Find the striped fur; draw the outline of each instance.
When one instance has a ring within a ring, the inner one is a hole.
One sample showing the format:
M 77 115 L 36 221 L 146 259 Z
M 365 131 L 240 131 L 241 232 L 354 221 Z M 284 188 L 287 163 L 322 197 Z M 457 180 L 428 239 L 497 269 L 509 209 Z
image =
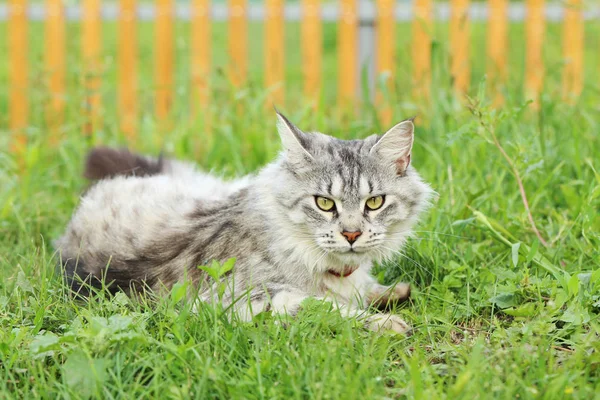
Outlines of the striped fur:
M 104 284 L 111 290 L 138 291 L 145 287 L 156 290 L 187 278 L 195 282 L 204 301 L 214 301 L 209 280 L 197 267 L 215 260 L 222 262 L 235 256 L 236 261 L 223 302 L 229 303 L 241 295 L 247 296 L 247 301 L 236 301 L 236 308 L 242 318 L 249 319 L 256 313 L 267 310 L 294 313 L 305 298 L 314 297 L 332 301 L 340 311 L 350 316 L 362 315 L 368 303 L 385 303 L 406 298 L 410 290 L 406 283 L 390 288 L 379 285 L 369 273 L 373 263 L 392 257 L 404 244 L 419 216 L 427 206 L 431 190 L 409 164 L 413 137 L 413 121 L 401 122 L 382 136 L 373 135 L 363 140 L 344 141 L 318 133 L 304 133 L 279 114 L 278 127 L 284 148 L 278 159 L 254 175 L 228 181 L 197 170 L 191 165 L 173 160 L 155 160 L 125 152 L 103 152 L 110 155 L 111 166 L 96 165 L 96 169 L 110 171 L 84 195 L 63 236 L 56 241 L 67 279 L 74 290 L 86 290 L 81 281 L 97 286 Z M 406 333 L 409 326 L 396 316 L 385 314 L 365 315 L 365 325 L 376 330 L 384 328 Z M 121 162 L 119 156 L 127 159 L 126 166 L 140 160 L 159 168 L 134 175 L 113 167 Z M 315 196 L 324 196 L 336 201 L 335 211 L 327 212 L 320 210 L 315 203 Z M 368 197 L 385 195 L 384 206 L 371 212 L 364 207 Z M 361 231 L 362 235 L 352 244 L 342 235 L 343 231 Z M 349 265 L 359 268 L 347 277 L 340 277 Z

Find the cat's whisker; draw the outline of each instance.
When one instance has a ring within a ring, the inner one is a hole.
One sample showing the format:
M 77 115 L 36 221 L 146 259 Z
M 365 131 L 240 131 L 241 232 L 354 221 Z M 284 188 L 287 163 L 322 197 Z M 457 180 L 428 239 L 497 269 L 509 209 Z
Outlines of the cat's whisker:
M 419 249 L 409 243 L 405 243 L 404 246 L 406 248 L 412 249 L 413 250 L 418 253 L 419 253 Z M 407 255 L 399 250 L 394 253 L 394 254 L 398 254 L 414 262 L 416 262 L 416 261 L 407 256 Z M 389 249 L 390 251 L 392 250 L 390 249 Z
M 394 253 L 395 254 L 400 256 L 410 261 L 421 269 L 422 271 L 427 273 L 431 275 L 431 277 L 434 277 L 434 274 L 418 262 L 405 254 L 399 250 L 394 250 L 388 247 L 384 246 L 381 246 L 384 248 Z
M 379 254 L 379 258 L 378 262 L 381 263 L 389 260 L 391 257 L 385 253 L 382 249 L 378 248 L 376 248 L 376 250 Z
M 383 239 L 402 239 L 406 242 L 406 239 L 410 239 L 414 241 L 419 240 L 426 240 L 439 242 L 439 240 L 432 238 L 423 237 L 412 235 L 407 234 L 409 233 L 403 232 L 398 232 L 400 233 L 396 233 L 388 234 L 388 237 Z
M 450 237 L 462 239 L 470 239 L 466 236 L 463 236 L 459 235 L 449 234 L 433 231 L 416 231 L 418 230 L 412 232 L 417 233 L 429 233 L 433 235 L 445 236 Z
M 391 259 L 395 254 L 393 254 L 389 255 L 384 253 L 383 250 L 379 249 L 377 250 L 382 254 L 382 259 L 380 262 L 390 261 Z M 407 271 L 402 267 L 402 265 L 397 264 L 397 266 L 403 274 L 407 275 Z
M 323 258 L 329 253 L 328 251 L 323 249 L 322 252 L 322 253 L 313 264 L 310 269 L 312 271 Z
M 292 229 L 289 229 L 294 238 L 311 240 L 316 242 L 320 239 L 324 239 L 328 238 L 328 234 L 312 234 Z

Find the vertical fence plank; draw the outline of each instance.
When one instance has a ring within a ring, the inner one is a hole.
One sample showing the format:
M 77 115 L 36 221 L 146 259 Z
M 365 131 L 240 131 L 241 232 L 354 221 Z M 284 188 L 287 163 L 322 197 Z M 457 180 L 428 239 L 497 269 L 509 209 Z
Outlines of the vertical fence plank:
M 525 93 L 527 97 L 534 100 L 534 109 L 539 106 L 538 98 L 542 89 L 544 74 L 544 67 L 542 49 L 545 28 L 544 11 L 544 0 L 526 0 L 526 4 L 527 12 L 525 24 L 526 35 L 525 64 Z
M 155 56 L 154 60 L 155 68 L 154 74 L 155 88 L 155 110 L 156 116 L 159 121 L 164 121 L 168 116 L 172 104 L 173 88 L 173 69 L 174 61 L 173 57 L 174 43 L 173 27 L 174 5 L 173 0 L 156 0 L 155 43 Z
M 582 0 L 568 0 L 565 5 L 565 16 L 563 34 L 563 56 L 565 61 L 565 65 L 563 73 L 563 96 L 566 101 L 572 102 L 578 97 L 582 90 L 583 86 L 583 59 L 584 37 L 582 14 Z
M 303 16 L 301 28 L 302 54 L 302 61 L 304 80 L 304 93 L 307 99 L 311 101 L 314 107 L 318 107 L 319 99 L 321 90 L 322 62 L 322 24 L 320 16 L 320 0 L 302 0 L 302 8 Z
M 120 0 L 118 65 L 119 65 L 119 85 L 118 89 L 120 120 L 120 125 L 121 131 L 125 134 L 129 141 L 133 140 L 136 134 L 137 112 L 137 44 L 136 21 L 136 0 Z
M 239 87 L 245 84 L 247 79 L 248 61 L 248 33 L 247 10 L 247 0 L 229 0 L 229 21 L 228 32 L 229 36 L 228 40 L 229 44 L 230 62 L 230 76 L 231 82 L 235 87 Z
M 432 0 L 415 0 L 414 5 L 414 17 L 412 29 L 413 38 L 412 43 L 413 79 L 414 94 L 416 98 L 427 99 L 430 97 L 431 73 L 431 65 L 432 19 Z
M 355 100 L 357 89 L 357 53 L 356 53 L 358 34 L 357 0 L 340 0 L 341 4 L 340 15 L 340 19 L 338 23 L 338 100 L 341 105 L 347 106 Z
M 46 116 L 47 122 L 50 128 L 52 142 L 56 142 L 58 133 L 57 128 L 63 123 L 65 100 L 64 102 L 65 90 L 65 70 L 66 66 L 65 57 L 65 15 L 63 0 L 46 0 L 45 46 L 45 65 L 48 76 L 48 86 L 50 98 L 46 111 Z
M 211 62 L 211 37 L 210 14 L 210 0 L 193 0 L 192 6 L 191 39 L 191 51 L 192 91 L 192 109 L 195 113 L 199 110 L 203 109 L 209 104 L 209 78 Z
M 27 96 L 28 78 L 28 66 L 27 53 L 28 49 L 27 30 L 27 17 L 26 10 L 27 4 L 26 0 L 10 0 L 9 7 L 8 44 L 9 42 L 9 74 L 10 96 L 9 102 L 10 112 L 10 128 L 12 132 L 12 150 L 16 152 L 22 152 L 26 143 L 26 138 L 24 130 L 27 125 L 28 113 L 28 100 Z
M 82 52 L 85 74 L 84 83 L 86 92 L 85 109 L 86 120 L 84 126 L 84 133 L 88 135 L 91 134 L 100 128 L 100 120 L 99 109 L 101 105 L 101 96 L 100 92 L 101 82 L 101 13 L 101 0 L 84 0 L 82 6 Z
M 391 88 L 392 77 L 394 61 L 394 54 L 395 44 L 394 35 L 395 17 L 394 12 L 395 0 L 377 0 L 377 23 L 376 21 L 377 37 L 376 41 L 377 45 L 376 53 L 377 57 L 376 64 L 377 77 L 385 79 L 385 87 Z M 384 88 L 379 88 L 380 90 L 377 96 L 378 103 L 380 103 L 379 109 L 381 122 L 385 125 L 391 124 L 392 114 L 392 109 L 389 100 L 383 104 L 385 96 L 380 92 Z
M 282 104 L 284 100 L 284 22 L 284 0 L 266 0 L 265 5 L 265 12 L 266 16 L 265 27 L 265 85 L 270 92 L 268 100 L 269 105 L 276 104 Z
M 507 21 L 508 0 L 489 0 L 487 43 L 487 52 L 488 56 L 487 73 L 490 85 L 495 96 L 494 103 L 499 104 L 502 102 L 501 85 L 505 83 L 507 78 Z
M 450 39 L 451 65 L 451 73 L 454 89 L 457 94 L 463 94 L 467 92 L 469 88 L 470 75 L 469 54 L 469 18 L 468 14 L 469 6 L 469 0 L 451 0 Z

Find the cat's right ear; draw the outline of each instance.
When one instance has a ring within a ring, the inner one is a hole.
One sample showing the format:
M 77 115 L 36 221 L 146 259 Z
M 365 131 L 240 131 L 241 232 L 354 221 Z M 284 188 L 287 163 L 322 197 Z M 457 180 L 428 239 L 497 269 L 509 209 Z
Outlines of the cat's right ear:
M 414 126 L 413 122 L 414 118 L 400 122 L 387 131 L 370 150 L 371 155 L 376 155 L 384 162 L 395 166 L 398 175 L 403 176 L 411 161 L 411 154 L 414 138 Z
M 303 163 L 314 159 L 307 148 L 309 144 L 309 139 L 306 134 L 293 124 L 282 114 L 277 109 L 276 111 L 278 118 L 277 128 L 284 148 L 285 150 L 288 161 L 293 162 L 298 162 Z

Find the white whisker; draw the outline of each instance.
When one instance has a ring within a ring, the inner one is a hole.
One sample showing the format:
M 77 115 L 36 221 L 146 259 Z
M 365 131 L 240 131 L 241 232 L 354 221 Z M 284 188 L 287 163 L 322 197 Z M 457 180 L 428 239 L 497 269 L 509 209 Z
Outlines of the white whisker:
M 394 251 L 393 249 L 383 246 L 382 247 L 394 253 L 395 254 L 399 255 L 410 261 L 414 264 L 420 268 L 425 272 L 431 275 L 431 277 L 434 277 L 433 273 L 426 268 L 415 260 L 403 253 L 399 250 Z

